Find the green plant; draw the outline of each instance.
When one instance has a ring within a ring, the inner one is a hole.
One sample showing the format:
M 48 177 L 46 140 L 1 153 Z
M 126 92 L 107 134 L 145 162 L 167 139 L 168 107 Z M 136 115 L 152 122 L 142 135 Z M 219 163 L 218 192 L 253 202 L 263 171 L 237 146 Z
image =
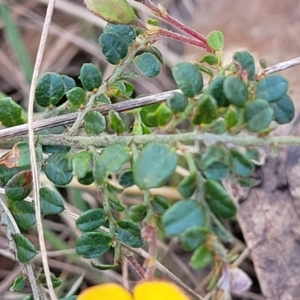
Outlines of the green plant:
M 157 20 L 150 19 L 145 23 L 141 22 L 126 1 L 113 1 L 123 14 L 124 20 L 116 10 L 110 10 L 111 1 L 86 0 L 87 7 L 93 12 L 110 21 L 99 38 L 100 47 L 108 62 L 116 66 L 110 77 L 106 80 L 97 66 L 86 62 L 80 70 L 80 87 L 69 76 L 49 72 L 42 75 L 33 89 L 36 103 L 45 108 L 43 127 L 38 126 L 43 122 L 32 123 L 29 112 L 29 132 L 33 138 L 33 130 L 50 129 L 34 137 L 34 152 L 24 136 L 3 137 L 11 131 L 3 130 L 0 145 L 10 145 L 13 149 L 0 159 L 0 179 L 5 188 L 1 196 L 1 215 L 15 254 L 32 286 L 34 299 L 42 299 L 42 286 L 57 286 L 62 282 L 45 268 L 38 277 L 34 272 L 30 262 L 37 252 L 33 244 L 19 229 L 26 230 L 36 223 L 40 224 L 40 217 L 52 214 L 62 214 L 75 217 L 77 227 L 82 233 L 74 244 L 77 254 L 91 261 L 92 266 L 101 270 L 117 267 L 125 258 L 131 262 L 142 277 L 149 279 L 154 278 L 157 234 L 162 231 L 165 237 L 178 237 L 184 249 L 192 253 L 190 265 L 196 269 L 213 263 L 212 275 L 208 288 L 213 289 L 219 280 L 222 292 L 229 293 L 227 282 L 233 257 L 228 255 L 224 242 L 230 243 L 232 238 L 219 219 L 235 219 L 238 205 L 222 183 L 228 177 L 233 185 L 254 186 L 258 182 L 252 177 L 258 153 L 254 146 L 261 143 L 289 142 L 283 139 L 266 138 L 277 126 L 291 121 L 294 116 L 293 102 L 287 93 L 289 85 L 283 76 L 271 74 L 273 69 L 257 73 L 252 55 L 247 51 L 235 52 L 231 64 L 225 66 L 222 59 L 224 40 L 223 33 L 214 30 L 206 38 L 175 20 L 161 6 L 156 6 L 149 0 L 140 2 L 149 7 L 154 13 L 190 35 L 189 37 L 159 28 Z M 179 90 L 168 93 L 168 97 L 146 97 L 136 101 L 131 100 L 135 86 L 129 81 L 139 73 L 151 79 L 159 74 L 164 55 L 154 46 L 156 39 L 165 36 L 200 47 L 208 52 L 195 63 L 182 62 L 172 68 L 172 74 Z M 83 186 L 95 183 L 103 200 L 103 208 L 90 209 L 77 216 L 70 214 L 65 208 L 64 200 L 56 190 L 39 186 L 38 172 L 44 172 L 49 180 L 56 186 L 67 186 L 75 176 Z M 10 98 L 3 98 L 0 102 L 0 120 L 5 127 L 17 126 L 26 122 L 22 108 Z M 129 207 L 124 206 L 118 196 L 124 189 L 136 184 L 142 192 L 143 198 L 139 204 Z M 151 193 L 151 189 L 175 185 L 181 195 L 173 205 L 161 195 Z M 98 259 L 112 248 L 114 255 L 110 264 L 101 264 Z M 72 123 L 71 128 L 51 135 L 51 127 Z M 145 256 L 145 271 L 132 256 L 133 251 Z M 187 169 L 187 175 L 179 179 L 174 174 L 178 165 Z M 206 145 L 198 151 L 191 152 L 187 146 L 203 141 Z M 12 289 L 21 289 L 25 280 L 24 276 L 18 276 Z M 128 111 L 127 123 L 121 111 Z M 34 202 L 28 197 L 34 188 Z M 204 74 L 209 76 L 208 84 L 204 84 Z M 142 246 L 148 246 L 148 255 L 142 250 Z M 134 66 L 138 72 L 129 70 L 128 66 Z M 83 127 L 85 134 L 79 135 L 79 129 Z M 116 175 L 117 180 L 110 179 L 112 174 Z M 63 96 L 67 100 L 60 105 Z M 183 282 L 177 282 L 186 288 Z M 111 135 L 106 134 L 110 129 Z

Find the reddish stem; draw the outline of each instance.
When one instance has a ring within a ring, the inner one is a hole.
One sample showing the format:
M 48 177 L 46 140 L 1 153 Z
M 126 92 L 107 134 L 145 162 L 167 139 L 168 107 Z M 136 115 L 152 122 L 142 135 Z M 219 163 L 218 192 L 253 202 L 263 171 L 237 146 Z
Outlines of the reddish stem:
M 158 35 L 162 36 L 175 40 L 190 44 L 201 48 L 211 53 L 212 52 L 211 48 L 206 44 L 208 43 L 203 43 L 202 41 L 185 36 L 168 30 L 160 28 L 157 34 Z
M 164 10 L 163 13 L 159 8 L 159 7 L 154 4 L 151 0 L 137 0 L 146 6 L 151 9 L 154 14 L 160 17 L 170 24 L 171 24 L 177 28 L 185 32 L 203 43 L 210 49 L 210 47 L 208 46 L 206 38 L 202 35 L 200 34 L 196 31 L 185 25 L 179 21 L 175 19 Z
M 146 278 L 145 277 L 145 272 L 143 268 L 142 267 L 132 255 L 128 255 L 124 254 L 125 256 L 128 260 L 132 266 L 142 279 Z
M 142 234 L 142 238 L 149 243 L 148 253 L 149 255 L 144 264 L 146 268 L 145 277 L 146 280 L 150 280 L 153 279 L 155 270 L 155 265 L 157 249 L 157 232 L 156 227 L 146 224 L 143 225 Z
M 138 19 L 135 25 L 139 27 L 144 29 L 149 32 L 149 36 L 151 33 L 154 37 L 158 38 L 163 36 L 171 39 L 190 44 L 201 48 L 211 53 L 212 51 L 210 47 L 206 44 L 201 41 L 198 40 L 190 37 L 185 36 L 181 34 L 170 31 L 169 30 L 157 27 L 157 31 L 153 30 L 153 32 L 149 31 L 147 25 L 142 21 Z

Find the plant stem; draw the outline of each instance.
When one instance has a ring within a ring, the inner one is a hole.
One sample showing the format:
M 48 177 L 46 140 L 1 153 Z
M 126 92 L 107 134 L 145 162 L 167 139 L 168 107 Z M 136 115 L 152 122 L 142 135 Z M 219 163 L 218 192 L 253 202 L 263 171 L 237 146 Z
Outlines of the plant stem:
M 42 262 L 50 297 L 51 300 L 58 300 L 54 290 L 51 278 L 49 264 L 48 265 L 47 252 L 44 238 L 41 212 L 39 191 L 40 185 L 35 148 L 35 139 L 33 125 L 33 114 L 35 99 L 35 91 L 38 79 L 40 69 L 45 49 L 46 43 L 47 38 L 50 26 L 55 4 L 55 0 L 49 0 L 43 28 L 33 73 L 32 78 L 30 89 L 28 105 L 28 138 L 30 154 L 31 168 L 33 184 L 33 196 L 35 200 L 34 203 L 36 219 L 36 223 L 40 248 L 40 253 L 42 258 Z
M 177 142 L 187 143 L 191 143 L 195 141 L 202 141 L 209 144 L 222 143 L 226 143 L 243 146 L 270 146 L 293 145 L 300 145 L 300 137 L 288 136 L 272 136 L 261 138 L 254 136 L 232 136 L 224 134 L 220 135 L 208 133 L 191 132 L 189 133 L 183 133 L 171 135 L 161 135 L 153 134 L 137 136 L 116 136 L 104 135 L 94 137 L 78 136 L 71 137 L 62 135 L 55 135 L 39 136 L 39 143 L 42 145 L 53 145 L 76 146 L 76 147 L 85 149 L 92 145 L 95 147 L 105 147 L 111 144 L 115 144 L 115 143 L 127 145 L 131 144 L 131 143 L 143 145 L 152 142 L 168 144 L 173 144 Z M 17 143 L 27 141 L 27 136 L 18 136 L 16 137 L 0 140 L 0 148 L 11 147 Z
M 205 43 L 196 39 L 185 36 L 178 33 L 173 32 L 166 29 L 160 28 L 159 29 L 157 32 L 157 35 L 162 36 L 175 40 L 185 43 L 187 43 L 201 48 L 207 51 L 208 52 L 212 53 L 212 51 L 209 46 Z
M 211 49 L 210 48 L 207 43 L 207 41 L 205 37 L 189 27 L 170 16 L 164 8 L 160 6 L 156 6 L 151 0 L 138 0 L 138 2 L 140 2 L 149 8 L 156 15 L 160 17 L 170 24 L 171 24 L 175 27 L 185 32 L 191 36 L 192 36 L 203 43 L 203 44 L 207 46 L 207 49 Z

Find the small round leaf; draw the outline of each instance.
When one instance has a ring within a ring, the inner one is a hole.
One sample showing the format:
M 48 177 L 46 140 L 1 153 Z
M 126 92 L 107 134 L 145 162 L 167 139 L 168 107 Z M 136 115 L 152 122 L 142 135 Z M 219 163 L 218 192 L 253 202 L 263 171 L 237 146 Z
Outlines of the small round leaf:
M 119 220 L 117 224 L 118 224 L 118 228 L 117 231 L 120 241 L 121 241 L 131 247 L 133 247 L 137 248 L 143 246 L 144 243 L 141 237 L 141 230 L 138 225 L 130 221 L 123 220 Z
M 76 225 L 79 230 L 83 232 L 93 231 L 94 230 L 98 228 L 105 223 L 107 219 L 107 215 L 105 211 L 100 208 L 96 208 L 98 209 L 91 209 L 81 214 L 77 220 L 76 221 Z
M 27 171 L 22 171 L 19 173 L 13 176 L 8 182 L 5 188 L 5 191 L 6 195 L 10 200 L 15 201 L 20 201 L 25 199 L 30 193 L 32 189 L 32 175 L 31 170 L 25 170 Z
M 22 263 L 26 263 L 36 256 L 36 250 L 34 246 L 30 241 L 28 238 L 21 234 L 18 233 L 12 236 L 16 245 L 17 255 L 18 260 Z
M 184 232 L 189 228 L 193 226 L 202 226 L 204 217 L 202 208 L 198 202 L 194 200 L 183 200 L 176 203 L 170 208 L 166 211 L 162 218 L 162 222 L 166 235 L 170 237 L 178 235 Z
M 5 97 L 5 98 L 0 99 L 0 121 L 3 126 L 10 127 L 23 124 L 25 123 L 25 119 L 24 119 L 22 107 L 16 103 L 9 97 Z
M 270 102 L 274 102 L 278 100 L 283 97 L 286 93 L 288 89 L 288 84 L 287 80 L 283 77 L 277 74 L 272 74 L 274 75 L 268 75 L 262 79 L 258 82 L 256 87 L 255 94 L 256 98 L 262 99 L 267 101 Z
M 72 171 L 73 171 L 72 165 L 72 161 L 70 155 L 67 153 L 55 153 L 51 155 L 48 158 L 44 167 L 44 171 L 48 179 L 54 183 L 55 184 L 59 186 L 68 185 L 66 184 L 70 183 L 73 177 Z
M 216 181 L 212 180 L 207 180 L 205 183 L 205 198 L 212 212 L 218 216 L 222 218 L 231 218 L 235 216 L 237 210 L 235 205 L 229 194 L 227 192 L 222 186 L 221 184 Z
M 234 105 L 238 107 L 244 107 L 249 97 L 248 89 L 247 88 L 245 84 L 241 79 L 237 77 L 230 76 L 225 79 L 223 86 L 224 92 L 229 101 Z
M 146 146 L 139 155 L 133 166 L 133 175 L 135 183 L 142 189 L 148 189 L 162 186 L 172 175 L 174 173 L 177 163 L 177 156 L 175 152 L 169 146 L 155 143 L 151 143 Z
M 230 161 L 231 167 L 233 172 L 238 175 L 243 177 L 247 177 L 251 175 L 254 170 L 254 167 L 251 161 L 243 154 L 237 150 L 235 149 L 230 149 Z
M 273 116 L 273 112 L 266 101 L 260 99 L 256 99 L 256 100 L 248 102 L 245 107 L 244 116 L 246 124 L 247 129 L 251 132 L 258 132 L 264 129 L 266 129 L 272 120 Z
M 137 20 L 137 17 L 132 7 L 128 4 L 126 0 L 84 0 L 87 8 L 95 14 L 99 16 L 106 21 L 110 23 L 123 24 L 135 24 Z
M 207 234 L 209 233 L 209 230 L 206 228 L 198 226 L 194 226 L 189 228 L 181 235 L 181 242 L 184 249 L 188 251 L 192 251 L 196 250 L 199 246 L 205 243 Z
M 217 30 L 213 30 L 215 31 L 210 32 L 207 37 L 207 42 L 208 44 L 211 48 L 212 49 L 216 51 L 220 51 L 223 49 L 224 45 L 224 36 L 222 32 Z
M 234 53 L 233 58 L 234 62 L 236 65 L 237 70 L 247 72 L 248 76 L 247 76 L 250 80 L 254 80 L 255 78 L 255 62 L 253 56 L 247 51 L 240 51 Z
M 97 258 L 102 255 L 108 251 L 112 243 L 112 238 L 109 236 L 103 233 L 99 232 L 88 232 L 90 233 L 85 233 L 80 237 L 76 239 L 75 246 L 77 254 L 81 255 L 85 258 Z
M 41 207 L 41 211 L 42 215 L 48 215 L 61 213 L 64 209 L 64 204 L 63 200 L 61 196 L 58 192 L 47 187 L 44 187 L 40 189 L 39 194 L 40 192 Z
M 84 124 L 84 128 L 87 134 L 92 135 L 98 135 L 105 130 L 106 126 L 106 120 L 104 116 L 100 113 L 96 111 L 91 111 L 86 114 L 84 119 L 85 123 Z
M 128 52 L 128 46 L 126 40 L 114 33 L 104 33 L 100 36 L 99 41 L 100 45 L 102 49 L 102 52 L 106 58 L 108 62 L 115 65 L 119 63 L 121 59 L 125 58 Z
M 177 92 L 174 92 L 167 100 L 167 104 L 174 114 L 177 114 L 183 112 L 187 106 L 189 102 L 188 98 L 182 94 Z
M 160 70 L 160 63 L 156 57 L 153 54 L 146 52 L 142 54 L 135 57 L 133 61 L 135 65 L 139 70 L 142 74 L 150 78 L 154 78 L 155 77 L 159 74 Z
M 120 36 L 121 37 L 126 41 L 128 46 L 131 46 L 134 42 L 136 38 L 136 34 L 132 26 L 116 24 L 112 24 L 108 23 L 105 27 L 104 29 L 104 33 L 114 33 Z
M 201 72 L 200 72 L 196 66 L 191 63 L 187 62 L 182 62 L 173 67 L 172 70 L 173 77 L 177 85 L 182 91 L 185 96 L 189 97 L 193 97 L 201 92 L 203 87 L 203 80 Z
M 19 227 L 25 230 L 29 228 L 35 224 L 36 223 L 35 210 L 33 204 L 29 202 L 25 201 L 9 201 L 9 209 Z
M 66 93 L 66 96 L 71 104 L 73 108 L 79 108 L 83 105 L 84 105 L 86 97 L 85 92 L 82 88 L 78 87 L 74 87 Z
M 190 264 L 194 269 L 198 269 L 202 268 L 206 266 L 212 262 L 213 258 L 212 252 L 204 245 L 202 245 L 198 247 L 193 254 L 191 259 Z
M 65 85 L 64 81 L 60 75 L 56 73 L 50 72 L 43 74 L 39 79 L 37 85 L 35 93 L 35 98 L 37 102 L 40 106 L 45 107 L 57 104 L 63 96 L 65 92 Z
M 100 71 L 96 65 L 90 63 L 86 63 L 81 67 L 80 74 L 80 78 L 83 88 L 88 91 L 94 91 L 94 90 L 99 88 L 102 82 L 102 75 Z
M 272 107 L 273 107 L 274 119 L 278 124 L 285 124 L 291 122 L 293 119 L 295 114 L 295 110 L 293 102 L 291 98 L 286 94 L 285 95 L 274 103 Z

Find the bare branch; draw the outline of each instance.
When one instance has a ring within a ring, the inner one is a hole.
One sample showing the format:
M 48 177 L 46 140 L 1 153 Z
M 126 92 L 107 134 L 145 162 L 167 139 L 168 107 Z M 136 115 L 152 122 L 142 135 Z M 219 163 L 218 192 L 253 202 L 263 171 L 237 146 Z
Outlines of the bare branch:
M 32 176 L 33 184 L 33 198 L 35 199 L 34 204 L 35 208 L 36 222 L 41 255 L 44 272 L 51 300 L 56 300 L 58 299 L 55 293 L 52 282 L 51 277 L 50 270 L 47 257 L 47 252 L 45 244 L 42 221 L 40 199 L 39 193 L 40 187 L 39 171 L 38 171 L 35 147 L 35 139 L 33 125 L 33 117 L 35 98 L 35 91 L 39 75 L 39 73 L 44 53 L 46 45 L 46 42 L 52 17 L 55 4 L 55 0 L 49 0 L 46 15 L 36 59 L 30 88 L 28 110 L 28 137 L 30 153 L 31 167 Z
M 267 75 L 268 74 L 279 72 L 298 65 L 300 64 L 300 57 L 298 57 L 293 59 L 279 63 L 265 69 L 264 71 Z

